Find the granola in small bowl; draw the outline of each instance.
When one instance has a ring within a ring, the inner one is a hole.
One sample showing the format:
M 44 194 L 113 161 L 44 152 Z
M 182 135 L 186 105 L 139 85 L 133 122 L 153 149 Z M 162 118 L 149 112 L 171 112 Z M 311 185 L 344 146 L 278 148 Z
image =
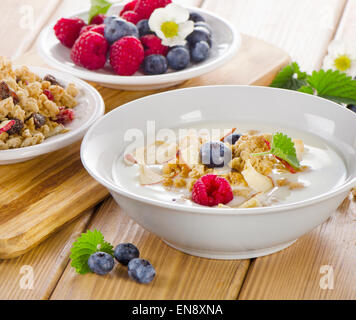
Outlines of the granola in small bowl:
M 12 164 L 29 160 L 33 158 L 65 147 L 81 139 L 92 124 L 105 113 L 104 101 L 98 91 L 86 82 L 60 71 L 39 67 L 28 66 L 13 67 L 11 61 L 0 56 L 0 165 Z
M 75 115 L 74 109 L 78 103 L 76 99 L 79 93 L 78 89 L 72 82 L 65 86 L 58 81 L 53 75 L 49 74 L 42 77 L 31 71 L 28 67 L 24 66 L 14 69 L 10 60 L 0 56 L 0 150 L 4 150 L 27 147 L 40 144 L 50 137 L 67 132 L 69 130 L 64 126 L 74 119 Z

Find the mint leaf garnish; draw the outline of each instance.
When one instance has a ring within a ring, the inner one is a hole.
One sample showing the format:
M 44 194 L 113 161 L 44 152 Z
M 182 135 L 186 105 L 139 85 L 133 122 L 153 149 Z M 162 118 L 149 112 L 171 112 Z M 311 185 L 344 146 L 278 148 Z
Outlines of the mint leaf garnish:
M 337 70 L 336 71 L 330 70 L 322 70 L 318 71 L 313 71 L 312 75 L 308 76 L 307 79 L 308 87 L 311 88 L 307 93 L 311 93 L 311 91 L 316 95 L 333 101 L 337 103 L 356 104 L 356 81 L 351 78 L 344 73 Z
M 88 18 L 88 23 L 90 23 L 92 18 L 97 15 L 100 14 L 104 14 L 108 11 L 112 4 L 112 3 L 109 2 L 105 0 L 91 0 L 91 7 L 89 11 Z
M 271 154 L 278 158 L 279 158 L 285 161 L 293 167 L 293 168 L 298 169 L 300 168 L 300 164 L 298 160 L 296 155 L 296 151 L 294 143 L 291 138 L 286 135 L 282 133 L 275 133 L 272 138 L 272 141 L 270 150 L 266 152 L 253 154 L 254 156 L 261 155 Z
M 270 86 L 272 87 L 296 90 L 307 84 L 306 81 L 307 75 L 305 72 L 301 72 L 299 66 L 296 62 L 292 62 L 292 63 L 283 68 L 277 75 L 273 81 Z
M 113 256 L 113 246 L 109 243 L 104 240 L 104 237 L 100 231 L 96 230 L 92 231 L 88 230 L 87 232 L 82 234 L 73 244 L 71 249 L 71 253 L 70 257 L 72 260 L 71 266 L 75 268 L 77 273 L 83 274 L 91 272 L 91 271 L 88 265 L 88 260 L 90 255 L 98 251 L 105 252 Z

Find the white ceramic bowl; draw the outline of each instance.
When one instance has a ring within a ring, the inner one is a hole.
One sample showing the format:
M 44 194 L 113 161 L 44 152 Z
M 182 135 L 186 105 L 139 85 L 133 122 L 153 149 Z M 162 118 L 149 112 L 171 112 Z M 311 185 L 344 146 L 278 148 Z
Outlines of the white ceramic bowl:
M 52 74 L 60 82 L 65 85 L 73 82 L 81 92 L 76 98 L 78 104 L 75 108 L 75 119 L 70 123 L 64 126 L 70 130 L 69 132 L 61 134 L 48 138 L 42 143 L 37 145 L 21 148 L 5 150 L 0 150 L 0 165 L 9 164 L 26 161 L 38 156 L 63 148 L 81 139 L 89 128 L 97 119 L 103 115 L 105 111 L 105 107 L 103 99 L 96 89 L 85 82 L 70 75 L 49 69 L 37 67 L 30 67 L 30 70 L 43 78 L 46 74 Z
M 222 259 L 235 259 L 250 258 L 273 253 L 286 247 L 331 216 L 356 183 L 356 115 L 347 109 L 325 99 L 292 91 L 263 87 L 237 86 L 212 86 L 177 90 L 149 96 L 129 103 L 107 114 L 90 129 L 83 140 L 81 151 L 82 162 L 87 170 L 96 180 L 109 189 L 113 197 L 128 215 L 142 226 L 160 237 L 170 245 L 186 253 L 204 257 Z M 245 209 L 211 208 L 198 206 L 190 207 L 186 205 L 155 200 L 135 194 L 117 185 L 112 178 L 112 165 L 115 158 L 125 150 L 124 135 L 129 128 L 137 128 L 146 131 L 146 120 L 155 120 L 156 129 L 184 127 L 204 122 L 229 123 L 235 120 L 239 122 L 272 124 L 279 128 L 294 128 L 305 133 L 311 133 L 319 137 L 335 148 L 343 160 L 347 169 L 347 177 L 345 182 L 326 193 L 295 203 L 258 208 Z
M 240 34 L 236 32 L 235 28 L 225 20 L 209 12 L 196 8 L 188 8 L 203 15 L 213 30 L 213 46 L 209 58 L 204 62 L 197 64 L 192 64 L 187 68 L 181 71 L 170 71 L 164 74 L 148 76 L 138 72 L 132 76 L 123 76 L 115 75 L 110 66 L 106 65 L 103 69 L 92 71 L 86 69 L 75 65 L 70 58 L 70 50 L 59 43 L 54 33 L 53 29 L 54 23 L 42 30 L 37 42 L 37 49 L 42 58 L 51 66 L 61 70 L 66 71 L 80 78 L 90 81 L 98 83 L 103 86 L 116 89 L 133 90 L 148 90 L 168 87 L 176 85 L 184 81 L 207 73 L 229 62 L 236 53 L 241 44 L 241 38 Z M 70 15 L 72 17 L 79 16 L 86 21 L 88 14 L 87 10 Z M 116 5 L 110 9 L 110 13 L 116 13 L 121 11 L 122 6 Z

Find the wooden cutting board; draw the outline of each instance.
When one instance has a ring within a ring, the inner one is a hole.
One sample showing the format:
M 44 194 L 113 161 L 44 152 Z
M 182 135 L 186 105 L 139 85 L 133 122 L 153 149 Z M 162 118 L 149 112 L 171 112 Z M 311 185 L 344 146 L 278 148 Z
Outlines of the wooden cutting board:
M 29 250 L 65 224 L 77 217 L 88 208 L 92 207 L 101 201 L 108 195 L 108 191 L 100 185 L 87 174 L 81 163 L 79 154 L 80 142 L 63 149 L 26 162 L 12 165 L 0 166 L 0 259 L 6 259 L 18 256 Z M 261 40 L 243 35 L 243 43 L 242 47 L 234 59 L 225 66 L 204 76 L 190 80 L 181 85 L 164 90 L 132 92 L 108 89 L 95 85 L 105 100 L 106 111 L 110 111 L 116 107 L 132 100 L 158 92 L 185 87 L 222 84 L 246 84 L 265 85 L 269 84 L 279 69 L 290 61 L 289 56 L 282 50 Z M 33 52 L 27 54 L 15 63 L 38 66 L 44 66 L 43 61 Z

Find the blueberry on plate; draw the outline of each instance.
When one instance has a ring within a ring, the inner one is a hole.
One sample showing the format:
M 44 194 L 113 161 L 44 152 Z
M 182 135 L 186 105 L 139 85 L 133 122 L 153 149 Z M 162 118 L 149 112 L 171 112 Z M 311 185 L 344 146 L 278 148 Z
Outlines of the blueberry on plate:
M 210 48 L 212 46 L 212 42 L 211 37 L 209 33 L 205 28 L 201 27 L 195 27 L 193 31 L 187 38 L 187 40 L 191 46 L 195 45 L 197 42 L 204 41 L 208 43 L 208 44 Z
M 194 62 L 201 62 L 207 59 L 208 55 L 209 57 L 210 48 L 207 42 L 203 41 L 202 41 L 195 43 L 191 48 L 190 52 L 191 56 L 191 60 Z
M 196 22 L 194 25 L 194 27 L 200 27 L 205 29 L 209 34 L 211 36 L 213 32 L 212 31 L 211 27 L 205 22 L 199 21 L 201 22 Z
M 241 135 L 237 133 L 233 132 L 235 133 L 233 133 L 228 136 L 224 138 L 224 141 L 230 144 L 231 145 L 233 145 L 240 139 Z
M 146 57 L 145 58 L 143 64 L 143 69 L 145 74 L 150 75 L 155 75 L 162 74 L 166 72 L 168 67 L 167 59 L 162 55 L 157 54 L 153 54 Z
M 352 110 L 350 111 L 356 112 L 356 105 L 350 104 L 348 106 L 347 104 L 347 109 Z
M 205 22 L 205 19 L 199 14 L 195 12 L 191 12 L 189 18 L 189 20 L 192 20 L 194 22 L 198 22 L 200 21 Z
M 122 243 L 115 247 L 114 252 L 114 256 L 118 262 L 126 266 L 132 259 L 137 258 L 139 257 L 140 253 L 137 247 L 134 245 L 130 243 Z
M 184 69 L 189 65 L 190 61 L 190 54 L 188 50 L 185 47 L 181 46 L 177 46 L 169 51 L 167 55 L 167 59 L 169 67 L 175 70 L 180 70 Z
M 108 18 L 112 18 L 113 17 L 109 17 L 104 20 L 105 24 L 104 35 L 107 41 L 111 44 L 122 38 L 122 37 L 129 36 L 139 37 L 139 33 L 137 27 L 133 24 L 127 21 L 117 17 L 112 19 L 107 20 Z
M 154 268 L 149 261 L 143 259 L 137 258 L 135 258 L 130 261 L 128 265 L 128 274 L 135 282 L 146 284 L 151 282 L 154 278 L 156 274 L 156 272 Z
M 88 265 L 91 271 L 99 275 L 104 275 L 108 273 L 113 269 L 114 265 L 114 261 L 113 257 L 109 254 L 104 252 L 96 252 L 90 256 L 88 260 Z
M 144 20 L 140 20 L 136 25 L 137 29 L 138 29 L 139 35 L 141 37 L 148 34 L 155 34 L 151 30 L 148 23 L 148 19 L 142 19 Z
M 200 155 L 201 163 L 207 166 L 208 168 L 223 167 L 231 161 L 232 157 L 232 152 L 230 148 L 226 146 L 223 142 L 217 141 L 212 142 L 207 142 L 203 144 L 200 150 Z

